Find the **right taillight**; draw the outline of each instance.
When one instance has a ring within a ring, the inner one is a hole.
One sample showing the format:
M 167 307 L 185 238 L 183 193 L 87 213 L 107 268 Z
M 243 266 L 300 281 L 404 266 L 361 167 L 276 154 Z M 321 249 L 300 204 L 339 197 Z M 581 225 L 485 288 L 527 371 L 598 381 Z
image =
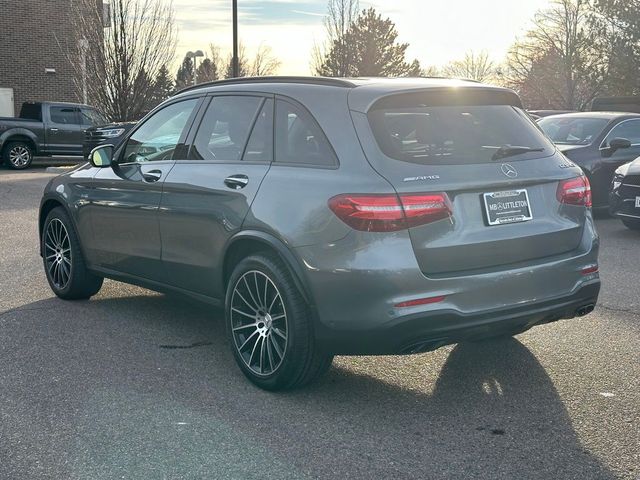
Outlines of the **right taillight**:
M 582 175 L 581 176 L 561 181 L 560 182 L 557 189 L 557 198 L 560 203 L 589 207 L 592 207 L 592 198 L 590 185 L 586 176 Z
M 391 194 L 375 195 L 345 194 L 336 196 L 330 199 L 328 203 L 331 210 L 345 223 L 355 229 L 361 231 L 384 232 L 397 231 L 451 217 L 451 206 L 447 193 L 429 193 L 427 194 L 403 194 L 399 195 Z

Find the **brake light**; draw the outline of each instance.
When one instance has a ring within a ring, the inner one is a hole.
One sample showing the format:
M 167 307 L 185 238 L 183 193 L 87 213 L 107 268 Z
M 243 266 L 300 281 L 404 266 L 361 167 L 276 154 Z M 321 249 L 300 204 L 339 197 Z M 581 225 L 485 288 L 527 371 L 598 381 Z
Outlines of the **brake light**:
M 362 231 L 383 232 L 397 231 L 451 217 L 451 206 L 447 193 L 431 193 L 429 194 L 403 194 L 399 196 L 394 194 L 374 195 L 344 194 L 331 198 L 328 203 L 330 208 L 341 220 L 354 229 Z
M 557 191 L 557 198 L 560 203 L 590 207 L 592 206 L 592 198 L 590 185 L 586 176 L 582 175 L 581 176 L 561 181 L 558 186 Z

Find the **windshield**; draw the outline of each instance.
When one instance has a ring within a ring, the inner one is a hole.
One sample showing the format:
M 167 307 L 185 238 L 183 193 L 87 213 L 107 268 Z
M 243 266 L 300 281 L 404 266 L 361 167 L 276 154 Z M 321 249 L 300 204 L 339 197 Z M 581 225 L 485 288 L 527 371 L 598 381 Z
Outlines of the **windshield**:
M 377 109 L 368 114 L 373 132 L 380 147 L 387 156 L 404 161 L 423 164 L 445 164 L 488 163 L 501 158 L 496 152 L 508 152 L 508 156 L 516 160 L 536 158 L 550 154 L 556 149 L 535 126 L 524 111 L 511 105 L 474 105 L 470 106 L 426 106 Z
M 609 121 L 608 119 L 596 118 L 564 117 L 547 117 L 538 121 L 538 124 L 549 138 L 556 144 L 565 145 L 587 145 L 593 142 L 596 137 L 601 133 Z

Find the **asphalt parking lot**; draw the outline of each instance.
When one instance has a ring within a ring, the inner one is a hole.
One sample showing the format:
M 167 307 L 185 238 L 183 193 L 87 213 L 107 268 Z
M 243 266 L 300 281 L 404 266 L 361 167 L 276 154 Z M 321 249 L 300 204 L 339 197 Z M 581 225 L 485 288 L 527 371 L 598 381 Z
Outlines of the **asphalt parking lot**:
M 628 231 L 617 219 L 597 220 L 602 243 L 600 266 L 603 288 L 596 311 L 587 317 L 541 326 L 513 339 L 447 347 L 431 353 L 404 357 L 339 357 L 323 380 L 307 389 L 283 394 L 266 393 L 252 386 L 241 374 L 224 339 L 220 312 L 183 299 L 109 281 L 91 301 L 65 302 L 54 298 L 45 280 L 38 251 L 36 219 L 40 193 L 50 176 L 41 167 L 18 173 L 0 168 L 0 471 L 0 479 L 183 479 L 262 478 L 583 479 L 640 479 L 640 233 Z

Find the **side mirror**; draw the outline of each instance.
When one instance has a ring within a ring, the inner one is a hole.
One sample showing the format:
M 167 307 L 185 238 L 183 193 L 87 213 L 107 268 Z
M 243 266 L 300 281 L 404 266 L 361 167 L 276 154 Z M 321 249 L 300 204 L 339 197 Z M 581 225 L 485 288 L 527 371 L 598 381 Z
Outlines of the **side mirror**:
M 99 168 L 103 168 L 111 166 L 113 158 L 114 147 L 111 145 L 103 145 L 97 147 L 92 150 L 89 156 L 90 163 L 94 166 Z
M 620 149 L 624 149 L 629 148 L 631 147 L 631 143 L 629 139 L 617 137 L 612 139 L 609 143 L 609 148 L 613 151 Z

